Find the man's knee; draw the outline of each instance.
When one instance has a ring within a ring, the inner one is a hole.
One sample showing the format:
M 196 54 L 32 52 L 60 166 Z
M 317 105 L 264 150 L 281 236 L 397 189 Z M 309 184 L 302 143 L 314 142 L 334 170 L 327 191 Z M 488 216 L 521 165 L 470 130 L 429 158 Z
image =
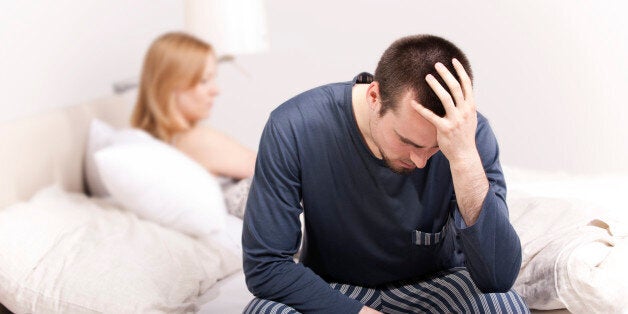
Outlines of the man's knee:
M 293 314 L 299 314 L 299 312 L 292 308 L 284 304 L 273 301 L 255 298 L 244 308 L 243 314 L 263 314 L 270 313 Z

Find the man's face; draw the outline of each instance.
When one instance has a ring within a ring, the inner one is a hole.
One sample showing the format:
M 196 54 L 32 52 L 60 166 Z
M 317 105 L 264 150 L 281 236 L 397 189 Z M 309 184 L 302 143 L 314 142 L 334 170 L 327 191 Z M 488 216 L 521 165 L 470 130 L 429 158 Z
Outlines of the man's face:
M 439 150 L 437 142 L 436 128 L 428 121 L 423 118 L 411 105 L 413 95 L 412 91 L 408 91 L 401 96 L 395 110 L 388 110 L 382 117 L 378 113 L 374 113 L 370 125 L 372 138 L 387 166 L 393 171 L 399 174 L 409 174 L 416 168 L 423 168 L 426 164 L 428 159 L 435 154 Z

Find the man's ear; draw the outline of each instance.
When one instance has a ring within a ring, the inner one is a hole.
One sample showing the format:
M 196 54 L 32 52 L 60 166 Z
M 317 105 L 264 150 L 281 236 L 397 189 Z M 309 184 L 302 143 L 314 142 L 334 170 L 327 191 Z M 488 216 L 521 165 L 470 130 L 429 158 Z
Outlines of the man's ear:
M 367 90 L 367 102 L 372 111 L 379 112 L 381 108 L 381 95 L 379 89 L 379 83 L 376 81 L 374 81 L 369 84 L 369 86 Z

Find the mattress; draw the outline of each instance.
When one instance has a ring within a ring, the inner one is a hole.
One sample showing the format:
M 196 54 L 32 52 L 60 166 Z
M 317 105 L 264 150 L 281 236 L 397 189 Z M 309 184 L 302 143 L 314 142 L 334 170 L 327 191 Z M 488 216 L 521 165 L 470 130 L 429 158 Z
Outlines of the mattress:
M 243 272 L 240 271 L 219 281 L 209 290 L 199 297 L 197 308 L 199 309 L 198 313 L 212 314 L 217 313 L 224 314 L 241 313 L 245 307 L 254 297 L 248 290 L 245 283 L 245 277 Z

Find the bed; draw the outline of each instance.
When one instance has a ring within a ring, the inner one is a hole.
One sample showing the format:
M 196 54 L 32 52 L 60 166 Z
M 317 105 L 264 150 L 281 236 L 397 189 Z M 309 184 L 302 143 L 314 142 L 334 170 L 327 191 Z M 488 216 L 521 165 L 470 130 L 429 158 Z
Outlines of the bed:
M 522 237 L 524 248 L 524 263 L 520 277 L 515 286 L 537 310 L 554 310 L 567 307 L 571 312 L 619 312 L 628 310 L 628 277 L 622 269 L 628 260 L 626 223 L 628 216 L 623 198 L 628 180 L 627 175 L 588 176 L 535 172 L 514 168 L 505 167 L 506 178 L 509 183 L 509 204 L 513 223 Z M 164 233 L 157 224 L 146 225 L 129 213 L 113 214 L 115 205 L 90 198 L 86 194 L 84 162 L 89 126 L 93 118 L 98 118 L 117 128 L 126 127 L 133 99 L 125 95 L 106 98 L 75 106 L 58 109 L 40 115 L 6 123 L 0 126 L 0 214 L 4 218 L 9 210 L 19 216 L 20 204 L 45 199 L 53 194 L 71 194 L 70 199 L 80 204 L 97 204 L 103 215 L 141 225 L 135 229 Z M 152 310 L 167 312 L 240 313 L 253 296 L 247 291 L 240 265 L 241 256 L 229 256 L 229 262 L 215 261 L 221 271 L 220 275 L 186 284 L 188 295 L 174 296 L 168 306 L 153 308 L 123 308 L 119 309 Z M 56 298 L 60 295 L 44 295 L 34 287 L 16 296 L 18 282 L 13 274 L 8 273 L 4 263 L 33 248 L 22 237 L 6 237 L 0 240 L 0 302 L 10 310 L 18 312 L 41 312 L 43 308 L 54 312 L 75 309 L 71 312 L 91 312 L 113 311 L 114 305 L 102 303 L 92 307 L 62 307 Z M 241 220 L 230 218 L 228 226 L 233 238 L 239 238 Z M 200 246 L 190 244 L 190 251 L 179 252 L 194 257 L 201 267 L 207 267 L 205 260 L 193 251 Z M 40 286 L 41 290 L 60 291 L 72 298 L 71 288 Z M 169 232 L 167 236 L 182 244 L 187 241 L 175 232 Z M 45 229 L 55 225 L 53 215 L 40 225 Z M 158 284 L 172 287 L 179 283 L 154 281 L 151 290 Z M 81 300 L 93 301 L 87 293 L 79 291 Z M 39 230 L 17 230 L 26 234 L 37 234 Z M 201 275 L 194 273 L 185 273 L 189 280 Z M 577 245 L 572 242 L 563 242 L 570 236 L 576 238 Z M 34 272 L 30 272 L 22 278 L 30 280 Z M 136 285 L 112 289 L 135 289 Z M 12 222 L 4 220 L 6 226 L 16 226 Z M 589 238 L 582 240 L 582 234 L 590 234 Z M 79 277 L 92 276 L 84 271 Z M 50 275 L 45 273 L 37 275 L 43 278 Z M 530 213 L 541 216 L 532 219 Z M 566 263 L 564 268 L 557 260 Z M 561 220 L 557 224 L 550 219 Z M 577 269 L 567 273 L 565 269 Z M 568 216 L 575 219 L 560 219 Z

